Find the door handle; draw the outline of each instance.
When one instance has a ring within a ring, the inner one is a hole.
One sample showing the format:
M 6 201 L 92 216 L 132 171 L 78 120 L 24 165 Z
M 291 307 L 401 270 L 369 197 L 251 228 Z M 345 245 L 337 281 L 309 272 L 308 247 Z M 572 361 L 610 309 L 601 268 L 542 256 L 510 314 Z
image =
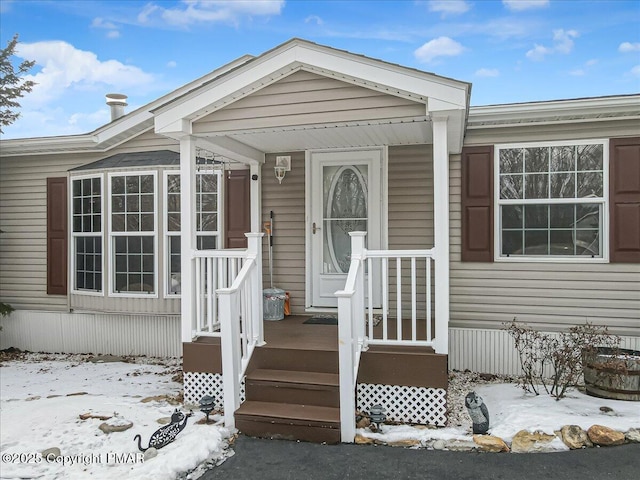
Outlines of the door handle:
M 317 230 L 321 230 L 321 228 L 316 226 L 316 224 L 317 223 L 313 222 L 312 229 L 312 233 L 315 234 L 316 234 Z

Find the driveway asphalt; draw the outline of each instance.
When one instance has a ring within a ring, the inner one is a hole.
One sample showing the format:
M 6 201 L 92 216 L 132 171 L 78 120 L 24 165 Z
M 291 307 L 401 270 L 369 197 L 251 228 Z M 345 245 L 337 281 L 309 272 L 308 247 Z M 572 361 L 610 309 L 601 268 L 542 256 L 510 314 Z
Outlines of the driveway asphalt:
M 234 444 L 235 455 L 202 476 L 203 480 L 226 479 L 252 480 L 363 479 L 372 480 L 376 479 L 493 480 L 539 480 L 543 479 L 564 480 L 640 480 L 640 444 L 630 444 L 616 447 L 587 449 L 567 452 L 527 454 L 460 452 L 408 449 L 404 448 L 353 444 L 325 445 L 277 440 L 266 440 L 240 436 Z

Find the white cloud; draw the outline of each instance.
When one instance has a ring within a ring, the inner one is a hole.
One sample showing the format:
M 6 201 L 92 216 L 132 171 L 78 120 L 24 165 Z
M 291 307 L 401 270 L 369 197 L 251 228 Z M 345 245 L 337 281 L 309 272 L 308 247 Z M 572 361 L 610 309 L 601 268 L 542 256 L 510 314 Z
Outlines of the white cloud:
M 434 59 L 441 56 L 455 56 L 460 55 L 464 50 L 464 46 L 448 37 L 442 36 L 425 43 L 414 52 L 415 56 L 419 61 L 429 63 Z
M 545 7 L 549 5 L 549 0 L 503 0 L 503 5 L 508 9 L 512 11 L 520 11 L 537 8 Z
M 470 10 L 471 6 L 467 1 L 463 0 L 431 0 L 428 4 L 429 11 L 441 13 L 443 18 L 449 15 L 457 15 L 462 14 Z
M 172 60 L 173 61 L 169 61 L 166 66 L 170 68 L 174 68 L 177 67 L 177 62 Z
M 193 24 L 204 23 L 224 23 L 237 25 L 243 17 L 270 16 L 280 14 L 284 5 L 284 0 L 182 0 L 181 5 L 174 8 L 167 8 L 151 3 L 147 4 L 138 15 L 138 22 L 145 24 L 156 22 L 162 22 L 172 26 L 187 27 Z
M 546 47 L 542 45 L 535 44 L 533 49 L 531 49 L 526 53 L 526 57 L 534 61 L 542 61 L 546 55 L 557 53 L 568 54 L 573 50 L 574 44 L 574 38 L 580 36 L 576 30 L 570 30 L 558 29 L 553 32 L 554 45 L 551 47 Z
M 640 78 L 640 65 L 635 65 L 630 71 L 631 75 Z
M 640 42 L 631 43 L 629 42 L 624 42 L 619 45 L 619 46 L 618 50 L 623 53 L 633 52 L 637 51 L 640 51 Z
M 577 70 L 569 71 L 570 75 L 575 76 L 584 76 L 586 72 L 582 69 L 575 69 Z
M 324 24 L 324 22 L 321 17 L 320 17 L 316 15 L 309 15 L 309 16 L 305 18 L 304 22 L 307 23 L 314 23 L 320 26 Z
M 475 72 L 474 75 L 480 77 L 498 77 L 500 73 L 498 69 L 481 68 Z
M 595 65 L 599 62 L 598 61 L 597 59 L 590 59 L 584 64 L 588 67 Z
M 107 35 L 106 33 L 107 38 L 112 38 L 112 39 L 120 37 L 120 33 L 117 25 L 112 22 L 107 21 L 100 17 L 96 17 L 92 22 L 91 26 L 94 28 L 103 29 L 107 30 Z
M 35 74 L 24 77 L 37 83 L 33 90 L 25 99 L 34 104 L 45 105 L 49 102 L 61 96 L 66 90 L 78 90 L 83 91 L 97 89 L 104 89 L 108 86 L 120 90 L 152 84 L 154 80 L 153 76 L 134 66 L 124 64 L 116 60 L 100 61 L 95 53 L 78 49 L 63 41 L 45 41 L 33 43 L 20 43 L 17 47 L 17 53 L 19 57 L 35 61 L 40 70 Z

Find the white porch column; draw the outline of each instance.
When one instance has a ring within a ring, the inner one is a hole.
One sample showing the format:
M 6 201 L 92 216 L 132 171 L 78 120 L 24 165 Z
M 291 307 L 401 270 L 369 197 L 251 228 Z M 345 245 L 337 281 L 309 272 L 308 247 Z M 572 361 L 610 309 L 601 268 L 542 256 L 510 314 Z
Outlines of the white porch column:
M 447 116 L 432 116 L 433 142 L 433 173 L 434 195 L 434 231 L 435 265 L 435 335 L 434 348 L 437 354 L 448 354 L 448 333 L 450 300 L 449 295 L 450 284 L 449 271 L 449 166 L 447 120 Z
M 252 163 L 250 166 L 250 200 L 251 222 L 251 232 L 256 233 L 262 231 L 261 206 L 261 185 L 262 181 L 261 176 L 261 172 L 262 164 L 258 163 Z M 258 180 L 254 180 L 255 176 Z
M 196 247 L 195 238 L 195 186 L 196 158 L 195 138 L 191 136 L 185 136 L 180 141 L 180 175 L 181 193 L 180 197 L 181 205 L 181 321 L 182 342 L 191 342 L 193 338 L 195 315 L 195 304 L 196 294 L 194 290 L 195 278 L 194 260 L 192 254 Z

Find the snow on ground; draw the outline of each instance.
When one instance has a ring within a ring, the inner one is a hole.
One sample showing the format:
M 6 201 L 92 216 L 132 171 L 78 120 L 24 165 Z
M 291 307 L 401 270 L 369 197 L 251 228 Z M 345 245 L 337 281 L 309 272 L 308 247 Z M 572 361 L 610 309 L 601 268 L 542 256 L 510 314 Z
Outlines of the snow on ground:
M 27 354 L 17 359 L 3 362 L 0 371 L 0 451 L 2 455 L 1 474 L 2 479 L 27 478 L 66 479 L 111 479 L 115 478 L 173 480 L 206 461 L 223 457 L 230 432 L 221 425 L 219 417 L 212 417 L 218 424 L 201 425 L 194 423 L 205 416 L 200 411 L 194 411 L 185 428 L 172 443 L 159 450 L 157 456 L 143 461 L 133 437 L 140 433 L 143 447 L 147 446 L 151 434 L 162 426 L 157 419 L 171 417 L 183 385 L 172 380 L 172 376 L 180 369 L 176 360 L 153 363 L 150 359 L 135 359 L 135 363 L 114 362 L 104 363 L 88 363 L 88 356 Z M 94 419 L 81 420 L 78 416 L 85 413 L 115 416 L 106 422 L 114 424 L 132 422 L 133 427 L 123 432 L 104 433 L 98 428 L 104 420 Z M 57 459 L 40 458 L 39 453 L 53 447 L 59 448 L 62 455 Z M 153 401 L 141 402 L 147 397 L 159 397 Z
M 624 432 L 632 428 L 640 428 L 640 402 L 635 402 L 603 399 L 589 396 L 576 389 L 570 390 L 564 398 L 558 401 L 545 394 L 537 395 L 526 393 L 514 383 L 494 383 L 476 384 L 466 382 L 484 401 L 490 414 L 490 425 L 489 434 L 500 437 L 507 442 L 511 442 L 515 434 L 523 429 L 532 432 L 539 430 L 548 434 L 553 434 L 565 425 L 578 425 L 585 430 L 595 424 L 602 425 Z M 416 440 L 422 445 L 432 445 L 436 440 L 450 441 L 454 440 L 468 441 L 472 438 L 471 420 L 465 412 L 454 412 L 463 425 L 436 429 L 415 427 L 407 425 L 382 425 L 379 433 L 372 433 L 367 429 L 358 429 L 358 433 L 366 437 L 388 444 L 399 444 L 407 440 Z M 553 450 L 569 450 L 559 437 L 550 444 Z M 602 406 L 613 410 L 607 413 L 600 410 Z M 464 402 L 457 398 L 454 404 L 461 406 Z M 465 395 L 470 390 L 466 390 L 458 395 Z M 465 374 L 457 372 L 458 377 Z

